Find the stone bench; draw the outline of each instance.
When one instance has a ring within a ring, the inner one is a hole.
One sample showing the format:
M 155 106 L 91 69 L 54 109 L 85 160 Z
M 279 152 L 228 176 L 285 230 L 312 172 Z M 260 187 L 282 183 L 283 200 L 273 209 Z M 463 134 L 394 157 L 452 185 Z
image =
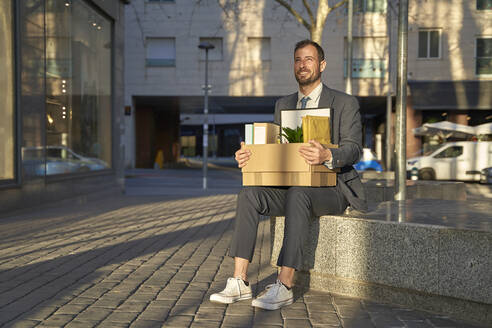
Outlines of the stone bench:
M 407 199 L 417 199 L 421 198 L 432 199 L 457 200 L 466 200 L 466 186 L 464 182 L 450 181 L 437 181 L 407 180 Z M 394 179 L 366 179 L 367 173 L 362 180 L 364 185 L 369 202 L 377 202 L 390 201 L 394 200 L 395 188 Z
M 304 266 L 296 275 L 296 284 L 308 288 L 401 305 L 444 314 L 459 319 L 492 325 L 492 205 L 487 202 L 465 202 L 438 200 L 416 199 L 405 203 L 385 202 L 373 207 L 369 213 L 358 217 L 340 216 L 325 216 L 310 221 L 310 237 L 305 248 Z M 284 217 L 272 217 L 271 221 L 272 245 L 271 264 L 275 265 L 282 243 L 284 223 Z

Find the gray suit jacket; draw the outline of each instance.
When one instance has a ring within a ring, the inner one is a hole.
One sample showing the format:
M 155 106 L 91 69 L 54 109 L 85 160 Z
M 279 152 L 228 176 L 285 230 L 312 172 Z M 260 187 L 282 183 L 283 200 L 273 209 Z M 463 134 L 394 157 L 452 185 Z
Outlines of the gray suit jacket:
M 360 158 L 362 154 L 362 127 L 358 101 L 355 97 L 342 92 L 331 89 L 324 85 L 319 102 L 319 108 L 330 108 L 331 139 L 333 144 L 338 144 L 339 148 L 331 150 L 333 158 L 333 167 L 340 168 L 337 179 L 338 187 L 348 201 L 352 208 L 361 211 L 367 210 L 366 198 L 364 188 L 358 175 L 352 165 L 356 163 Z M 282 109 L 292 109 L 296 108 L 298 97 L 297 91 L 296 93 L 281 98 L 276 102 L 275 107 L 274 119 L 275 123 L 280 124 L 280 113 Z

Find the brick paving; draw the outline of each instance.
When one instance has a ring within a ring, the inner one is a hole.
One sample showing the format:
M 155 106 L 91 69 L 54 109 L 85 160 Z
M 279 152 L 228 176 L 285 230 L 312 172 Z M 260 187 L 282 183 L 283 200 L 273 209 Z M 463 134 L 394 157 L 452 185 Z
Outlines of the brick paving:
M 252 308 L 249 300 L 226 306 L 212 303 L 208 299 L 211 293 L 221 290 L 233 269 L 233 260 L 226 256 L 232 233 L 236 196 L 232 194 L 189 197 L 154 196 L 150 197 L 124 196 L 79 203 L 65 202 L 22 212 L 0 219 L 0 327 L 255 327 L 474 327 L 434 314 L 321 292 L 296 293 L 296 302 L 290 306 L 276 311 L 265 311 Z M 255 296 L 276 279 L 276 269 L 269 265 L 270 250 L 269 221 L 265 218 L 260 224 L 255 253 L 250 272 L 250 278 Z

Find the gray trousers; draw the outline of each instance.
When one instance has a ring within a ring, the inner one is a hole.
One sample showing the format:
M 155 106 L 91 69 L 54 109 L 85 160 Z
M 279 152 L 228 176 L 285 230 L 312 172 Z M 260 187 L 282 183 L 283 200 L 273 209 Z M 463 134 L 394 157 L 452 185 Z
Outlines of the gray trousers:
M 285 266 L 297 269 L 301 267 L 303 255 L 303 246 L 308 234 L 308 222 L 311 217 L 332 214 L 341 214 L 349 204 L 337 187 L 244 187 L 238 195 L 234 232 L 229 253 L 230 256 L 243 258 L 252 261 L 260 216 L 285 216 L 285 223 L 283 244 L 277 262 L 277 266 Z

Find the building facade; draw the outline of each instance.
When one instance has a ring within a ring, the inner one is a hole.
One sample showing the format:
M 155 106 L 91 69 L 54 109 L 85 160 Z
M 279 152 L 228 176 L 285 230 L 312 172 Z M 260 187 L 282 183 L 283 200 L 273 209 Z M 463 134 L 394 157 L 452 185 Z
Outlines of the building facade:
M 46 203 L 64 198 L 90 194 L 103 189 L 109 192 L 121 190 L 123 179 L 123 148 L 120 139 L 122 133 L 124 66 L 124 3 L 119 1 L 89 0 L 1 0 L 0 5 L 0 22 L 2 26 L 0 34 L 0 114 L 0 212 Z
M 255 121 L 268 121 L 273 119 L 274 102 L 278 97 L 295 92 L 297 88 L 293 73 L 293 49 L 296 42 L 309 37 L 308 30 L 275 1 L 258 0 L 226 1 L 134 0 L 126 9 L 126 42 L 125 125 L 125 167 L 151 167 L 157 152 L 162 149 L 165 161 L 174 161 L 180 156 L 201 156 L 205 63 L 205 50 L 197 48 L 200 43 L 207 42 L 215 46 L 209 51 L 208 70 L 209 84 L 211 88 L 209 124 L 209 155 L 231 156 L 243 137 L 243 124 Z M 475 125 L 491 121 L 492 45 L 492 12 L 490 0 L 409 0 L 408 64 L 409 94 L 407 113 L 407 155 L 411 155 L 430 142 L 413 136 L 411 129 L 437 119 Z M 352 93 L 358 97 L 364 122 L 364 144 L 383 158 L 388 94 L 394 99 L 396 67 L 398 2 L 394 0 L 355 0 L 353 22 Z M 345 91 L 347 75 L 347 8 L 342 6 L 330 13 L 323 30 L 322 43 L 328 64 L 321 78 L 331 88 Z M 307 12 L 301 1 L 292 1 L 293 8 L 308 20 Z

